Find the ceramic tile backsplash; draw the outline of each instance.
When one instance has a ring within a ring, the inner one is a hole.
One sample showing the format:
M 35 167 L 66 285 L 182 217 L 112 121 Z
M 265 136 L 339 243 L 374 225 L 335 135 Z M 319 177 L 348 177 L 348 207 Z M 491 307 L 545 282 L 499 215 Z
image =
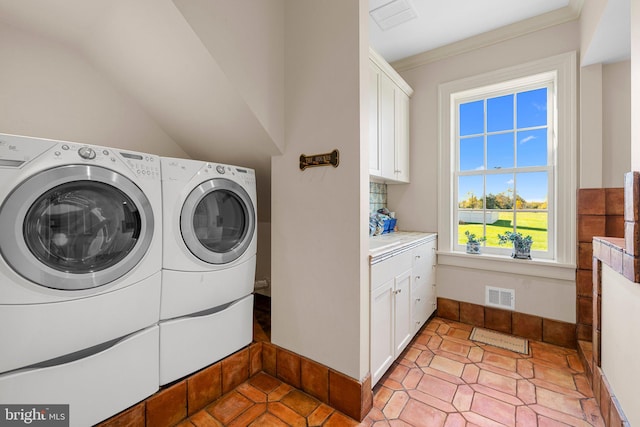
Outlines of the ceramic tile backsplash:
M 370 208 L 370 213 L 378 212 L 377 210 L 387 206 L 387 184 L 372 182 L 370 182 L 370 190 L 369 194 Z
M 625 188 L 590 188 L 577 190 L 577 208 L 578 266 L 576 275 L 577 291 L 576 299 L 577 323 L 577 340 L 592 341 L 592 297 L 589 290 L 592 264 L 592 258 L 599 249 L 592 245 L 593 238 L 597 236 L 620 237 L 625 236 L 625 216 Z M 601 254 L 607 263 L 611 262 L 611 253 L 608 247 L 604 247 Z M 624 260 L 620 254 L 614 253 L 614 261 L 621 266 Z

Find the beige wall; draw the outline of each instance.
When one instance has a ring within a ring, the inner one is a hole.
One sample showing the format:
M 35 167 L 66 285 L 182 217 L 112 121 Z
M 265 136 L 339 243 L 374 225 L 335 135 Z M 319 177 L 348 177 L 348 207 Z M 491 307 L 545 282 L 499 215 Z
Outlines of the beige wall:
M 284 0 L 262 0 L 258 2 L 251 0 L 173 0 L 176 5 L 241 95 L 281 151 L 284 144 Z
M 580 68 L 580 118 L 579 125 L 580 129 L 579 172 L 578 188 L 603 188 L 603 182 L 603 86 L 603 65 L 600 63 Z
M 431 63 L 402 72 L 403 77 L 415 91 L 411 103 L 411 185 L 388 186 L 388 202 L 390 209 L 395 210 L 401 228 L 405 230 L 437 231 L 437 184 L 442 177 L 438 176 L 438 86 L 443 83 L 579 49 L 580 42 L 578 21 L 573 21 L 470 52 Z M 516 289 L 516 306 L 518 311 L 569 322 L 575 322 L 575 282 L 571 280 L 561 280 L 478 270 L 467 268 L 439 265 L 437 281 L 438 296 L 484 305 L 484 290 L 486 285 Z
M 631 21 L 631 63 L 630 67 L 631 81 L 631 117 L 638 117 L 640 110 L 640 4 L 632 0 L 630 17 Z M 632 120 L 631 125 L 631 171 L 640 171 L 640 120 Z
M 606 188 L 615 187 L 623 187 L 625 173 L 631 170 L 631 93 L 630 60 L 616 63 L 602 65 L 602 115 L 603 119 L 602 136 L 603 143 L 602 162 L 603 180 L 602 187 Z
M 287 0 L 285 26 L 286 79 L 285 152 L 272 158 L 272 342 L 328 366 L 360 381 L 368 373 L 368 231 L 365 226 L 368 209 L 368 145 L 360 143 L 367 138 L 368 125 L 362 116 L 367 110 L 368 67 L 367 0 L 336 0 L 323 2 Z M 299 155 L 331 152 L 336 147 L 340 152 L 340 167 L 322 167 L 299 171 Z
M 579 188 L 590 188 L 623 187 L 624 173 L 630 170 L 631 110 L 630 61 L 623 61 L 618 63 L 606 64 L 599 63 L 580 68 L 580 171 Z
M 640 412 L 638 382 L 640 375 L 640 365 L 637 360 L 640 353 L 640 342 L 635 337 L 637 325 L 640 325 L 640 286 L 630 281 L 613 270 L 609 266 L 602 264 L 602 347 L 601 362 L 603 370 L 614 394 L 622 406 L 630 425 L 640 425 Z
M 515 304 L 514 311 L 572 323 L 576 322 L 575 312 L 576 298 L 575 286 L 574 281 L 545 278 L 521 274 L 512 274 L 495 271 L 478 270 L 439 264 L 437 270 L 437 296 L 459 301 L 469 302 L 485 306 L 485 286 L 489 286 L 515 290 Z
M 161 155 L 187 157 L 186 153 L 157 125 L 133 99 L 107 79 L 75 51 L 51 40 L 4 25 L 0 24 L 0 56 L 2 60 L 0 67 L 0 132 L 80 142 L 129 149 Z
M 399 218 L 400 227 L 405 230 L 428 231 L 437 231 L 437 205 L 438 159 L 437 155 L 438 139 L 438 86 L 443 83 L 527 62 L 578 49 L 579 45 L 578 22 L 571 22 L 460 55 L 424 65 L 401 73 L 402 76 L 415 91 L 411 101 L 411 185 L 388 186 L 388 201 Z

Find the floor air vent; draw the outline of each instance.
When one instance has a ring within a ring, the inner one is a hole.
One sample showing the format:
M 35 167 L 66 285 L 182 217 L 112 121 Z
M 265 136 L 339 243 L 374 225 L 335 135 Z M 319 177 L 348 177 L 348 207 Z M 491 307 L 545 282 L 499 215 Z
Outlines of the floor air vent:
M 515 290 L 511 289 L 506 289 L 486 286 L 486 293 L 485 304 L 489 306 L 507 309 L 514 310 L 515 306 Z

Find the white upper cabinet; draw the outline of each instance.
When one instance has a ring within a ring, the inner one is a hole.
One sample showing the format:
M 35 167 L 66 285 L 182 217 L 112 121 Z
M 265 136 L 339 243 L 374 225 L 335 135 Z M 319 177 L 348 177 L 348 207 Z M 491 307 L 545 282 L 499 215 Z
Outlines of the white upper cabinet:
M 409 100 L 413 91 L 394 69 L 380 56 L 370 48 L 370 165 L 370 177 L 390 183 L 408 183 L 410 179 L 409 166 Z

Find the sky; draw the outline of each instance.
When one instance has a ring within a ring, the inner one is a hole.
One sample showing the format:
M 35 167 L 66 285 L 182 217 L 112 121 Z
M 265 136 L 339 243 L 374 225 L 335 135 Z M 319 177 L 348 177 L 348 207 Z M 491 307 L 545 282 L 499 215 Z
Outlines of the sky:
M 459 155 L 461 171 L 486 170 L 496 171 L 506 168 L 547 165 L 547 88 L 543 88 L 492 98 L 486 99 L 486 115 L 484 100 L 460 104 L 460 123 L 459 127 L 460 145 Z M 539 172 L 487 175 L 487 193 L 499 194 L 515 187 L 519 195 L 527 201 L 547 201 L 547 173 Z M 459 183 L 459 199 L 464 201 L 471 190 L 479 198 L 483 193 L 482 176 L 461 176 Z M 486 140 L 486 166 L 485 163 L 485 138 Z

